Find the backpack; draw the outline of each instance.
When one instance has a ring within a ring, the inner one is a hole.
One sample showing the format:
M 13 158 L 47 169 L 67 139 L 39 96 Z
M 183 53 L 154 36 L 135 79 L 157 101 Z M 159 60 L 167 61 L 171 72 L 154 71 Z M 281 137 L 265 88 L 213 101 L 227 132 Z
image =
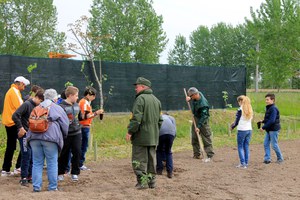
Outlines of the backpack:
M 49 112 L 49 107 L 43 107 L 39 105 L 40 106 L 36 106 L 32 111 L 29 118 L 29 130 L 34 133 L 43 133 L 47 131 L 49 126 L 49 122 L 48 118 Z

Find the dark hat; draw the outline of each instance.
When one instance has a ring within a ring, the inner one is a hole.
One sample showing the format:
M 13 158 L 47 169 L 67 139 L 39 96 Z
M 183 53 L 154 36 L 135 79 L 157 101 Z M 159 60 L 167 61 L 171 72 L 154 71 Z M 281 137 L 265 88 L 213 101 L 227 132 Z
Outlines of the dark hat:
M 140 84 L 138 85 L 144 85 L 150 87 L 151 87 L 151 82 L 147 79 L 143 77 L 138 77 L 136 81 L 137 82 L 133 84 L 136 85 Z

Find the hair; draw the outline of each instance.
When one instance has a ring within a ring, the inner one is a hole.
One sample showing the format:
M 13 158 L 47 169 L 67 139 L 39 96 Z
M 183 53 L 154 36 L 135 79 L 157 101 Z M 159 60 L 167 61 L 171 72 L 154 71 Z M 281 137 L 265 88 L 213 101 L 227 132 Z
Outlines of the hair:
M 36 94 L 38 90 L 43 89 L 41 87 L 37 85 L 33 85 L 31 88 L 30 92 L 30 96 L 36 96 Z
M 97 92 L 96 89 L 91 86 L 90 86 L 86 87 L 86 88 L 84 92 L 84 96 L 91 95 L 91 96 L 95 96 Z
M 269 93 L 265 95 L 265 98 L 269 97 L 270 99 L 275 101 L 275 94 L 271 93 Z
M 187 94 L 188 92 L 188 96 L 194 95 L 195 94 L 199 94 L 199 90 L 197 88 L 193 87 L 191 87 L 190 89 L 189 87 Z
M 46 91 L 45 89 L 44 95 L 44 99 L 48 99 L 53 101 L 54 100 L 58 98 L 58 95 L 55 89 L 47 89 Z
M 44 100 L 44 91 L 45 93 L 44 89 L 41 88 L 36 91 L 35 92 L 35 97 L 36 97 L 42 100 L 43 102 Z
M 246 95 L 242 95 L 238 97 L 237 96 L 237 101 L 240 102 L 241 102 L 242 111 L 242 115 L 248 120 L 252 118 L 253 116 L 253 111 L 249 97 L 245 96 Z
M 65 91 L 66 98 L 67 97 L 71 96 L 69 95 L 74 95 L 79 92 L 79 89 L 76 87 L 72 86 L 68 86 Z

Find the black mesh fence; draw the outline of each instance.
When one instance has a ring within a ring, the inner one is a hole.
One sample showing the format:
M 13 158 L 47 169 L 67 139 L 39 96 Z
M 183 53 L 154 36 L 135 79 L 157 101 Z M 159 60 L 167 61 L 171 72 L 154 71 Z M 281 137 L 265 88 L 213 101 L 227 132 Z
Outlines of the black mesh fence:
M 240 68 L 232 67 L 207 67 L 185 66 L 160 65 L 133 63 L 101 62 L 102 67 L 103 83 L 104 108 L 106 112 L 126 112 L 130 111 L 135 97 L 135 93 L 133 84 L 139 76 L 143 76 L 151 81 L 154 93 L 160 100 L 162 104 L 163 110 L 180 110 L 187 109 L 183 88 L 196 87 L 205 95 L 210 104 L 211 108 L 223 108 L 225 105 L 222 91 L 228 92 L 228 103 L 237 106 L 236 97 L 242 94 L 246 94 L 246 70 L 244 67 Z M 89 81 L 93 82 L 93 86 L 98 90 L 98 87 L 89 62 L 77 60 L 61 59 L 35 58 L 31 57 L 9 56 L 0 56 L 0 109 L 2 110 L 5 93 L 13 82 L 16 77 L 21 75 L 27 78 L 34 84 L 39 85 L 44 88 L 54 88 L 60 93 L 64 88 L 64 84 L 68 81 L 72 82 L 80 91 L 80 97 L 82 97 L 85 86 L 87 86 Z M 28 72 L 27 67 L 37 62 L 37 68 L 30 73 Z M 92 106 L 96 108 L 100 101 L 98 95 Z M 99 74 L 99 62 L 95 62 L 98 76 Z M 29 93 L 29 88 L 22 92 L 23 96 Z M 83 62 L 85 67 L 81 72 Z M 86 74 L 88 78 L 83 75 Z

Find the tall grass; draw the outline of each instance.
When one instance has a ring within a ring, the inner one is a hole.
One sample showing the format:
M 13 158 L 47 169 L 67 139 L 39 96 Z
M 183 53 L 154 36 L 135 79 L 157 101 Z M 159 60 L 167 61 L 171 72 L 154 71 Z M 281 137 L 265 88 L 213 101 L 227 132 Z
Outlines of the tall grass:
M 125 136 L 127 132 L 127 127 L 130 117 L 130 113 L 119 113 L 117 114 L 105 114 L 104 118 L 101 122 L 98 118 L 94 119 L 91 131 L 90 147 L 87 156 L 89 161 L 94 159 L 94 150 L 96 150 L 97 160 L 129 157 L 131 153 L 131 144 L 125 141 Z M 290 93 L 276 93 L 276 103 L 281 113 L 281 121 L 282 129 L 280 135 L 280 140 L 299 139 L 300 137 L 300 108 L 297 107 L 300 101 L 299 93 Z M 236 108 L 228 110 L 216 109 L 210 111 L 210 121 L 213 137 L 213 144 L 215 148 L 227 146 L 236 146 L 236 129 L 232 132 L 229 131 L 229 124 L 233 122 L 235 118 Z M 169 113 L 175 117 L 177 125 L 177 136 L 174 142 L 173 149 L 174 152 L 186 150 L 191 150 L 190 138 L 191 114 L 189 111 L 175 111 Z M 264 133 L 259 132 L 256 126 L 256 122 L 263 119 L 265 106 L 264 97 L 266 93 L 248 93 L 247 95 L 251 98 L 253 108 L 255 112 L 253 123 L 253 131 L 251 143 L 262 143 L 264 137 Z M 0 158 L 3 158 L 6 141 L 6 135 L 4 127 L 0 126 Z M 95 147 L 96 143 L 97 150 Z

